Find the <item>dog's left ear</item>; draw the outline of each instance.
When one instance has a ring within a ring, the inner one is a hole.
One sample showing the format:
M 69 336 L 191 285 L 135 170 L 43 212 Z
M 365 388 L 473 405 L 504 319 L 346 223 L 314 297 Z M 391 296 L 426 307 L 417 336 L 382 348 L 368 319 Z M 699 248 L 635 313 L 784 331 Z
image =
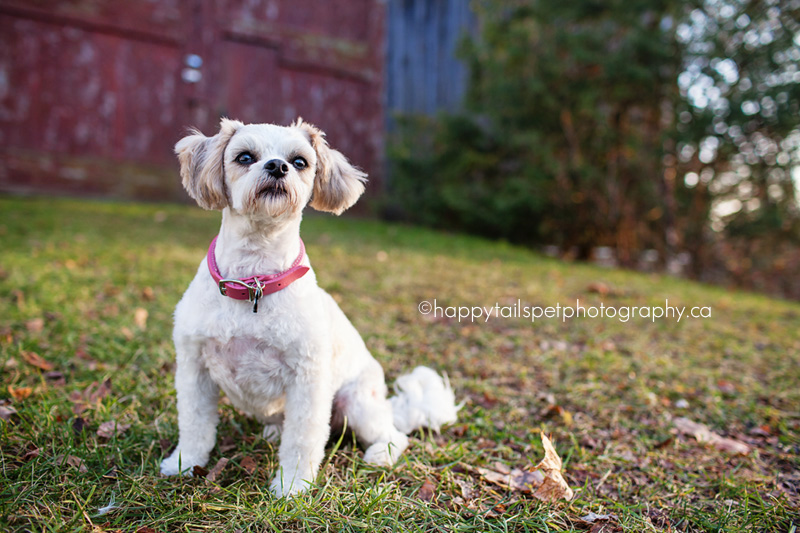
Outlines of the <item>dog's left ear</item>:
M 317 155 L 316 173 L 311 201 L 309 205 L 316 210 L 334 213 L 338 215 L 355 203 L 365 190 L 366 174 L 350 164 L 342 153 L 329 147 L 323 132 L 311 124 L 303 122 L 299 117 L 292 126 L 301 130 L 308 138 Z

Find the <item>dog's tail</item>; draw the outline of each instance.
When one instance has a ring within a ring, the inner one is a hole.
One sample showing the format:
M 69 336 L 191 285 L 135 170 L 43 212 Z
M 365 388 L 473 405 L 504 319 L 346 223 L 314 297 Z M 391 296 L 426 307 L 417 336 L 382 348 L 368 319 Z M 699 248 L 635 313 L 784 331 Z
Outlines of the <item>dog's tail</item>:
M 432 369 L 420 365 L 410 373 L 399 377 L 394 384 L 395 394 L 390 400 L 392 406 L 394 425 L 401 432 L 407 435 L 421 427 L 429 427 L 438 433 L 440 428 L 443 424 L 455 422 L 457 413 L 461 406 L 456 406 L 454 394 L 446 375 L 442 377 Z

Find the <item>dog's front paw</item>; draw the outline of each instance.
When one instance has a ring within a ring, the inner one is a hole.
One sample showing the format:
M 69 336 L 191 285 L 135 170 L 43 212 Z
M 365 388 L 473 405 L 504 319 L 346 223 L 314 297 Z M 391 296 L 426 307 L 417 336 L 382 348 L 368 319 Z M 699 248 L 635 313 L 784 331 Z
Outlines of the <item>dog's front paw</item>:
M 389 466 L 393 465 L 408 446 L 408 438 L 398 431 L 389 443 L 384 441 L 374 443 L 365 450 L 364 461 L 371 465 L 382 466 Z
M 289 475 L 278 473 L 271 483 L 270 488 L 274 495 L 279 498 L 287 497 L 291 497 L 307 491 L 312 485 L 311 481 L 302 478 L 297 474 L 293 475 Z
M 180 474 L 191 477 L 194 466 L 204 466 L 207 461 L 196 460 L 189 456 L 182 454 L 176 450 L 171 456 L 163 460 L 160 466 L 161 475 L 170 476 Z

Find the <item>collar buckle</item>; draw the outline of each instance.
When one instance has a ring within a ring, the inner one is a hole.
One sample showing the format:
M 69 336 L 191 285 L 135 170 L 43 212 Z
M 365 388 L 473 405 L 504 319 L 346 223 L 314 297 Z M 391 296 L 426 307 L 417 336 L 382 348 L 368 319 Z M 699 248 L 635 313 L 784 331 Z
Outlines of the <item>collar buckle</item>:
M 225 278 L 227 279 L 219 279 L 218 285 L 220 292 L 223 296 L 228 296 L 227 291 L 228 287 L 225 285 L 228 283 L 239 285 L 247 289 L 248 293 L 248 301 L 252 302 L 255 301 L 262 296 L 262 290 L 263 286 L 256 277 L 255 282 L 256 286 L 251 285 L 239 279 Z

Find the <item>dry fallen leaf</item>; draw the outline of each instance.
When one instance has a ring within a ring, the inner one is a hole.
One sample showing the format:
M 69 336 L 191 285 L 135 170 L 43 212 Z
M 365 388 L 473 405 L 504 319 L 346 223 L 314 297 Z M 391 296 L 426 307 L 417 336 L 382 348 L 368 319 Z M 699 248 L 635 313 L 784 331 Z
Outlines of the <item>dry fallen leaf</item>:
M 31 351 L 26 351 L 22 350 L 20 354 L 25 362 L 30 365 L 38 368 L 45 371 L 50 371 L 54 369 L 53 365 L 44 359 L 36 353 Z
M 16 415 L 16 410 L 12 407 L 6 406 L 0 406 L 0 419 L 7 420 L 9 420 L 15 413 Z
M 674 419 L 674 425 L 680 433 L 693 436 L 701 443 L 709 443 L 718 450 L 735 454 L 741 454 L 745 455 L 750 453 L 751 449 L 747 444 L 737 440 L 720 436 L 709 429 L 706 425 L 694 422 L 684 417 Z
M 134 322 L 139 329 L 145 330 L 147 326 L 147 321 L 149 314 L 147 310 L 140 307 L 135 309 L 134 314 Z
M 58 371 L 45 372 L 44 376 L 47 383 L 51 385 L 56 387 L 60 387 L 66 385 L 66 379 L 63 373 Z
M 572 425 L 573 419 L 571 412 L 570 412 L 559 405 L 549 405 L 540 411 L 540 416 L 543 418 L 553 418 L 558 417 L 562 420 L 563 424 L 568 426 Z
M 548 437 L 543 432 L 541 435 L 542 441 L 545 451 L 545 458 L 534 468 L 543 472 L 545 480 L 533 495 L 539 500 L 552 502 L 562 498 L 568 500 L 572 499 L 573 492 L 564 479 L 562 473 L 562 461 Z
M 111 379 L 107 379 L 98 385 L 97 382 L 93 382 L 86 390 L 85 393 L 89 393 L 88 398 L 91 403 L 95 403 L 101 400 L 110 393 L 111 389 Z M 97 387 L 93 391 L 89 392 L 93 387 Z
M 540 485 L 544 481 L 544 477 L 542 473 L 537 471 L 524 470 L 517 468 L 512 469 L 507 472 L 501 472 L 479 468 L 479 471 L 486 480 L 513 490 L 525 492 L 532 492 L 532 489 Z
M 211 483 L 215 482 L 217 478 L 230 460 L 224 457 L 219 459 L 215 466 L 211 469 L 205 477 L 207 482 Z
M 240 466 L 246 471 L 248 475 L 252 475 L 257 469 L 257 464 L 256 460 L 249 456 L 245 456 L 240 462 Z
M 39 456 L 40 454 L 40 449 L 34 445 L 30 444 L 27 451 L 21 458 L 22 462 L 26 462 Z
M 417 494 L 418 499 L 425 501 L 430 501 L 434 498 L 435 485 L 430 479 L 426 479 L 420 488 Z
M 84 461 L 76 456 L 70 455 L 67 456 L 63 455 L 59 455 L 54 458 L 56 464 L 61 465 L 66 464 L 73 467 L 78 469 L 82 473 L 88 472 L 88 469 L 85 465 Z
M 588 533 L 615 533 L 624 531 L 622 527 L 618 524 L 618 517 L 613 514 L 598 514 L 591 512 L 579 519 L 579 525 L 583 528 L 588 529 Z
M 473 482 L 468 479 L 456 479 L 454 484 L 458 485 L 461 490 L 461 496 L 464 500 L 468 501 L 472 499 L 475 493 L 474 486 Z
M 563 499 L 570 500 L 573 496 L 573 492 L 564 479 L 561 472 L 562 462 L 551 442 L 543 432 L 541 436 L 546 455 L 539 464 L 534 467 L 523 469 L 515 468 L 510 470 L 504 465 L 498 464 L 494 465 L 497 470 L 478 468 L 478 472 L 488 481 L 512 490 L 528 493 L 541 501 L 554 502 Z
M 613 520 L 618 520 L 617 516 L 612 514 L 597 514 L 593 512 L 589 512 L 588 514 L 579 519 L 584 522 L 591 523 L 598 521 Z
M 109 439 L 115 436 L 119 436 L 132 426 L 129 424 L 120 424 L 115 421 L 108 421 L 101 424 L 96 432 L 98 436 L 104 438 Z
M 81 417 L 76 417 L 72 422 L 72 428 L 75 434 L 80 434 L 89 427 L 89 423 L 85 419 Z
M 38 333 L 43 331 L 45 322 L 43 318 L 36 318 L 26 322 L 26 327 L 29 332 L 34 333 Z
M 129 341 L 133 339 L 135 335 L 134 334 L 130 329 L 130 328 L 124 326 L 120 328 L 120 332 L 126 340 L 130 340 Z
M 82 392 L 74 391 L 69 395 L 69 399 L 73 404 L 73 413 L 79 415 L 91 407 L 96 406 L 104 397 L 108 395 L 111 390 L 111 380 L 107 379 L 102 383 L 94 382 L 90 385 Z
M 591 293 L 596 293 L 602 296 L 606 296 L 611 292 L 611 288 L 606 284 L 602 282 L 592 282 L 587 287 L 587 291 Z
M 9 384 L 8 391 L 14 400 L 18 402 L 24 400 L 30 396 L 33 391 L 31 387 L 15 387 Z
M 153 287 L 147 286 L 142 289 L 142 298 L 147 301 L 153 301 L 154 299 L 154 292 L 152 288 Z

